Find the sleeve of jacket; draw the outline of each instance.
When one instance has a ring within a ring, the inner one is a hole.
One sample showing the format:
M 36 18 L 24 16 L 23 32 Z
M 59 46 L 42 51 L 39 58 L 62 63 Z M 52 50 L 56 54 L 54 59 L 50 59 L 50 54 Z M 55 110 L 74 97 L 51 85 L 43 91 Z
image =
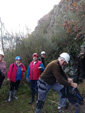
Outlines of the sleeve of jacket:
M 4 75 L 6 75 L 6 68 L 5 69 L 4 71 Z M 6 62 L 5 61 L 5 68 L 6 67 Z
M 22 64 L 23 68 L 23 72 L 27 71 L 26 70 L 25 66 Z
M 10 78 L 11 76 L 13 64 L 12 63 L 9 67 L 8 74 L 7 73 L 7 78 Z
M 56 79 L 56 81 L 65 86 L 71 86 L 71 82 L 70 84 L 67 80 L 64 79 L 60 72 L 60 70 L 58 66 L 54 65 L 52 67 L 52 72 Z
M 41 62 L 40 67 L 42 67 L 40 70 L 43 72 L 45 68 L 44 67 L 43 62 L 42 64 Z
M 29 78 L 30 72 L 30 64 L 28 67 L 26 78 Z

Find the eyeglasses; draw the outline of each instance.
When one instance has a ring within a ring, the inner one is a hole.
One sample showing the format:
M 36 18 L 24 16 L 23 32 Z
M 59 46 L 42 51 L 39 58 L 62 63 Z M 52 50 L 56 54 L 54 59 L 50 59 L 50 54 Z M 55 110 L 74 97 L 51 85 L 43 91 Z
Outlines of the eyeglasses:
M 68 63 L 65 61 L 62 63 L 65 65 Z

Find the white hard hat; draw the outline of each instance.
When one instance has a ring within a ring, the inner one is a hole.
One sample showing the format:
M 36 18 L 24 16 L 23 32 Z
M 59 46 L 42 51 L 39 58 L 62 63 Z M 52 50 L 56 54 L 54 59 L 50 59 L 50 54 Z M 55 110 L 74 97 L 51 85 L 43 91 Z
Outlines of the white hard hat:
M 0 55 L 3 55 L 4 57 L 4 52 L 2 51 L 0 51 Z
M 45 55 L 46 53 L 47 52 L 43 51 L 42 50 L 41 55 Z
M 64 58 L 67 63 L 68 63 L 70 59 L 70 55 L 67 53 L 62 53 L 61 55 L 60 53 L 60 57 Z

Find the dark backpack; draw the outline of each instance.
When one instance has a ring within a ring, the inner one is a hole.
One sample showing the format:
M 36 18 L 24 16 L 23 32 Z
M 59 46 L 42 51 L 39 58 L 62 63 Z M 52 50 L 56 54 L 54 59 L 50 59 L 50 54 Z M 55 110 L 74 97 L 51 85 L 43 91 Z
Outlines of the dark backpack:
M 14 62 L 12 68 L 13 70 L 14 67 Z
M 78 89 L 77 88 L 69 87 L 64 87 L 61 91 L 62 95 L 63 94 L 62 98 L 67 98 L 69 102 L 75 106 L 76 106 L 77 110 L 76 109 L 76 113 L 78 113 L 78 104 L 80 104 L 80 106 L 83 102 L 83 98 L 80 93 Z
M 80 106 L 83 102 L 83 98 L 80 93 L 78 89 L 76 88 L 71 87 L 67 87 L 67 97 L 70 103 L 74 105 L 76 108 L 76 113 L 78 113 L 78 104 L 80 104 Z
M 80 93 L 78 89 L 76 88 L 71 87 L 67 87 L 66 91 L 67 89 L 67 97 L 70 103 L 74 105 L 79 103 L 79 104 L 83 102 L 83 98 Z

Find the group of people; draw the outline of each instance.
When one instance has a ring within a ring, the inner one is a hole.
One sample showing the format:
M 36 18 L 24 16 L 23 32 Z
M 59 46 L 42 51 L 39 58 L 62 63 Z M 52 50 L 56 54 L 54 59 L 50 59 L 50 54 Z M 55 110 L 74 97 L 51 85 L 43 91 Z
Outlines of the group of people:
M 67 76 L 62 68 L 64 66 L 68 64 L 70 59 L 70 55 L 69 54 L 65 52 L 61 54 L 60 55 L 58 59 L 51 62 L 45 67 L 45 63 L 44 60 L 46 56 L 46 55 L 45 51 L 42 51 L 41 54 L 41 58 L 38 58 L 38 54 L 37 53 L 33 53 L 32 58 L 33 56 L 33 59 L 31 63 L 29 64 L 27 72 L 26 80 L 29 81 L 30 81 L 31 93 L 32 97 L 28 104 L 30 104 L 34 101 L 35 97 L 35 94 L 37 94 L 36 110 L 35 113 L 41 113 L 42 111 L 43 106 L 48 94 L 51 88 L 52 89 L 59 93 L 59 103 L 58 110 L 61 112 L 63 112 L 62 109 L 66 108 L 68 104 L 67 103 L 67 98 L 62 98 L 63 96 L 62 89 L 66 86 L 71 86 L 75 88 L 77 88 L 77 83 L 74 83 L 72 79 Z M 15 59 L 15 63 L 11 64 L 8 71 L 7 77 L 7 81 L 10 81 L 10 88 L 8 101 L 10 102 L 11 100 L 12 94 L 13 92 L 13 97 L 16 99 L 18 99 L 18 97 L 16 97 L 16 95 L 20 82 L 23 78 L 23 72 L 27 71 L 26 70 L 25 67 L 21 62 L 21 57 L 19 56 L 18 55 Z M 3 72 L 3 77 L 0 77 L 0 88 L 5 77 L 6 69 L 6 64 L 3 60 L 4 56 L 4 53 L 0 53 L 0 70 L 2 74 Z
M 37 93 L 38 90 L 37 85 L 37 80 L 39 79 L 40 75 L 44 70 L 45 69 L 44 66 L 45 66 L 44 59 L 46 55 L 45 51 L 42 51 L 41 53 L 41 57 L 38 58 L 38 54 L 37 53 L 33 53 L 32 58 L 33 56 L 33 61 L 29 64 L 27 72 L 26 80 L 29 81 L 30 81 L 31 88 L 32 98 L 30 102 L 28 103 L 30 104 L 34 101 L 35 93 Z M 21 58 L 22 57 L 18 56 L 15 58 L 15 62 L 10 65 L 9 68 L 7 76 L 7 81 L 11 82 L 10 83 L 9 96 L 8 101 L 10 102 L 12 99 L 12 95 L 13 93 L 13 97 L 16 99 L 18 99 L 18 97 L 16 97 L 16 94 L 18 90 L 19 86 L 21 80 L 23 80 L 23 74 L 24 76 L 23 72 L 26 72 L 26 69 L 23 63 L 21 63 Z M 6 62 L 4 60 L 4 52 L 2 51 L 0 51 L 0 89 L 5 78 L 6 72 Z

